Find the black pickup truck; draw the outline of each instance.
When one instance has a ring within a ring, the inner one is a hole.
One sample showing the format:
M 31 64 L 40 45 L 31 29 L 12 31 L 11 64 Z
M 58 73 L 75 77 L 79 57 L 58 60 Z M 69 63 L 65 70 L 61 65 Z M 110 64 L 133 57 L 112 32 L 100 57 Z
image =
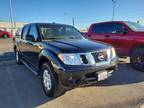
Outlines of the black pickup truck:
M 16 56 L 16 62 L 19 64 L 25 64 L 34 74 L 38 75 L 42 76 L 41 77 L 43 88 L 45 92 L 49 97 L 53 97 L 67 90 L 69 90 L 77 86 L 90 85 L 99 81 L 107 79 L 116 69 L 117 65 L 117 57 L 114 48 L 110 45 L 99 42 L 94 42 L 87 39 L 76 29 L 72 26 L 68 25 L 49 23 L 31 23 L 33 24 L 28 24 L 23 27 L 21 35 L 19 39 L 18 38 L 14 39 L 14 49 Z

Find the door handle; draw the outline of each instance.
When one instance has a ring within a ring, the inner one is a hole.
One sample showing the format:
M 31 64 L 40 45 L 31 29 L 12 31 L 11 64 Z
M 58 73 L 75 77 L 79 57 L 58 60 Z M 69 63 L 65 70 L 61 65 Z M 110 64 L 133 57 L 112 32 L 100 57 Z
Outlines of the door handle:
M 109 38 L 111 36 L 109 35 L 105 35 L 106 38 Z

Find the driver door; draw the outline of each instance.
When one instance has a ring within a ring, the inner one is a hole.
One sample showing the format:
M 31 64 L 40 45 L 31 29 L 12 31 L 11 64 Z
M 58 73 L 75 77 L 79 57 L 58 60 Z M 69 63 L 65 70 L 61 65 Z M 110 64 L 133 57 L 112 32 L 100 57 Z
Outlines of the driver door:
M 34 24 L 30 26 L 30 30 L 28 35 L 29 35 L 33 36 L 35 41 L 26 40 L 28 41 L 26 41 L 26 45 L 27 55 L 26 55 L 29 61 L 32 65 L 37 67 L 38 66 L 39 58 L 39 54 L 41 50 L 42 49 L 38 46 L 40 46 L 40 42 L 38 41 L 39 39 L 39 35 L 37 30 L 38 30 L 36 25 Z

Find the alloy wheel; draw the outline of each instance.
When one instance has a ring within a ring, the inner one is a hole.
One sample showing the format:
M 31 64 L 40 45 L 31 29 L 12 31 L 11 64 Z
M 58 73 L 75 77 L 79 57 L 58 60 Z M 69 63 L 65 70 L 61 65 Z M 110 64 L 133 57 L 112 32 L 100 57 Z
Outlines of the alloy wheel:
M 43 72 L 43 83 L 46 90 L 46 91 L 50 91 L 52 87 L 52 81 L 51 76 L 48 70 L 46 68 Z

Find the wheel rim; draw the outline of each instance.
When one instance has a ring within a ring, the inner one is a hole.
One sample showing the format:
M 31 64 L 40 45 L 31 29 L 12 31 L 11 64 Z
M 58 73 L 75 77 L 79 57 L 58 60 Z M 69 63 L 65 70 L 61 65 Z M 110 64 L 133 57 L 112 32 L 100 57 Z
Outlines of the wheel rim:
M 19 60 L 19 56 L 17 51 L 16 53 L 16 60 L 18 63 Z
M 138 66 L 144 66 L 144 54 L 142 53 L 140 53 L 136 55 L 134 59 L 134 64 Z
M 4 38 L 7 38 L 7 35 L 4 35 Z
M 50 92 L 52 85 L 52 83 L 50 74 L 48 70 L 46 68 L 43 72 L 43 80 L 44 86 L 48 92 L 49 90 Z

